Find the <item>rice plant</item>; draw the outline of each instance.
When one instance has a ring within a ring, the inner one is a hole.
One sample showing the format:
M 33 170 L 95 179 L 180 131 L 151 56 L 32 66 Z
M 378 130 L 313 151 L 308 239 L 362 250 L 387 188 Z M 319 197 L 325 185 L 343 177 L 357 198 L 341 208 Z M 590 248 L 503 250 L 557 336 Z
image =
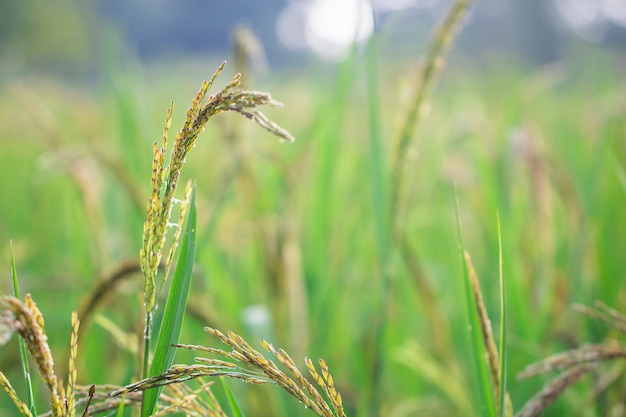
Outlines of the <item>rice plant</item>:
M 97 118 L 83 101 L 75 110 L 62 101 L 58 107 L 42 99 L 44 85 L 14 85 L 14 95 L 0 101 L 14 114 L 15 129 L 2 135 L 33 135 L 41 142 L 21 142 L 14 154 L 46 154 L 37 161 L 45 181 L 26 199 L 8 181 L 5 193 L 17 206 L 0 203 L 4 217 L 30 216 L 24 227 L 34 235 L 16 239 L 11 250 L 13 295 L 1 295 L 0 340 L 4 345 L 0 383 L 7 394 L 0 411 L 24 416 L 526 416 L 617 415 L 623 406 L 624 344 L 622 237 L 625 203 L 623 85 L 606 74 L 588 84 L 563 75 L 559 67 L 528 73 L 487 74 L 467 81 L 467 69 L 451 58 L 450 72 L 442 71 L 472 1 L 455 1 L 435 30 L 417 70 L 389 68 L 379 55 L 386 48 L 384 36 L 373 38 L 362 55 L 358 49 L 338 67 L 332 84 L 316 73 L 311 86 L 288 76 L 276 81 L 276 91 L 292 99 L 276 118 L 283 117 L 300 139 L 289 147 L 247 137 L 262 130 L 247 131 L 223 113 L 238 114 L 290 144 L 295 137 L 260 111 L 262 106 L 282 106 L 267 93 L 249 90 L 237 73 L 221 90 L 211 93 L 225 66 L 202 84 L 173 142 L 167 143 L 176 112 L 168 107 L 162 138 L 149 148 L 141 139 L 154 123 L 135 103 L 152 101 L 141 87 L 111 84 L 98 108 L 106 119 L 86 129 Z M 1 155 L 0 177 L 23 177 L 28 163 Z M 235 70 L 245 74 L 249 33 L 238 33 Z M 73 301 L 61 306 L 54 288 L 62 287 Z M 45 247 L 46 262 L 30 263 L 38 247 Z M 55 211 L 48 218 L 36 210 L 53 200 Z M 11 334 L 20 338 L 12 351 Z M 404 101 L 393 88 L 401 84 Z

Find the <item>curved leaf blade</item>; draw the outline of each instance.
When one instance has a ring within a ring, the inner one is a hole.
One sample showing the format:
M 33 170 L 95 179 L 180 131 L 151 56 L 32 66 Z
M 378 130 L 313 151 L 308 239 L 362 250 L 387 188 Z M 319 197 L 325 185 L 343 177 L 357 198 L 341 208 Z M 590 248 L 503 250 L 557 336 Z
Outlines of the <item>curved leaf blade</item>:
M 196 189 L 194 184 L 191 192 L 187 217 L 183 223 L 184 233 L 174 274 L 168 294 L 162 321 L 160 326 L 154 354 L 150 369 L 150 376 L 157 375 L 164 372 L 172 365 L 175 352 L 174 344 L 178 342 L 180 336 L 191 282 L 196 250 L 196 231 L 197 223 L 196 200 Z M 157 406 L 157 399 L 163 387 L 159 387 L 144 392 L 141 416 L 148 417 L 153 414 Z

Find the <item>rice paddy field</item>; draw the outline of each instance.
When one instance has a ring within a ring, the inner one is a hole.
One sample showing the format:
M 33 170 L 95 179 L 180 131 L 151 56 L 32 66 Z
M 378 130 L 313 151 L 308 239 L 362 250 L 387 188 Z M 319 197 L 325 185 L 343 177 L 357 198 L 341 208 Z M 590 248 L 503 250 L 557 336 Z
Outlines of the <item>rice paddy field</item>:
M 284 349 L 312 383 L 304 359 L 310 357 L 321 376 L 319 358 L 323 358 L 333 379 L 318 387 L 332 415 L 363 416 L 623 416 L 626 385 L 624 340 L 626 297 L 626 88 L 624 57 L 607 51 L 587 50 L 551 66 L 537 68 L 496 58 L 480 65 L 452 52 L 440 78 L 429 80 L 421 69 L 430 62 L 417 56 L 393 60 L 379 59 L 382 46 L 374 44 L 331 69 L 314 62 L 306 71 L 250 76 L 241 62 L 229 62 L 208 94 L 224 88 L 235 72 L 242 71 L 242 89 L 268 92 L 285 107 L 260 107 L 265 115 L 296 137 L 292 145 L 233 112 L 212 116 L 185 161 L 170 223 L 177 223 L 186 179 L 193 179 L 196 189 L 193 234 L 195 257 L 184 243 L 174 261 L 188 266 L 188 297 L 178 343 L 231 350 L 203 327 L 235 332 L 289 375 L 288 368 L 260 344 L 261 339 Z M 97 82 L 76 82 L 35 74 L 4 80 L 0 88 L 0 257 L 2 294 L 14 294 L 10 267 L 13 260 L 21 299 L 29 292 L 41 310 L 57 376 L 68 384 L 67 357 L 73 356 L 78 398 L 87 396 L 85 387 L 96 383 L 96 393 L 107 393 L 141 378 L 144 346 L 145 289 L 140 256 L 153 167 L 153 142 L 161 143 L 168 104 L 175 100 L 168 145 L 170 150 L 202 81 L 210 78 L 220 61 L 175 65 L 155 72 L 137 65 L 111 65 Z M 281 377 L 269 377 L 248 358 L 237 372 L 222 364 L 226 377 L 203 376 L 227 416 L 305 416 L 317 413 L 302 398 L 294 399 L 280 388 Z M 51 410 L 47 382 L 38 376 L 38 362 L 30 359 L 34 400 L 28 403 L 17 335 L 0 348 L 0 367 L 21 400 L 41 414 Z M 114 400 L 95 394 L 90 413 L 108 416 L 139 415 L 138 407 L 116 403 L 100 414 L 94 408 Z M 158 294 L 153 339 L 169 313 L 163 313 L 172 277 Z M 191 366 L 197 356 L 216 357 L 210 353 L 177 349 L 173 363 Z M 77 353 L 70 354 L 73 309 L 81 320 Z M 21 415 L 7 394 L 0 396 L 0 416 Z M 178 410 L 171 415 L 221 415 L 212 404 L 204 414 Z M 161 393 L 175 399 L 192 392 L 167 390 Z M 169 248 L 177 228 L 168 226 L 165 248 Z M 338 410 L 334 389 L 341 394 L 343 411 Z M 192 390 L 202 385 L 195 380 L 183 383 Z M 79 403 L 74 414 L 81 416 L 86 405 Z

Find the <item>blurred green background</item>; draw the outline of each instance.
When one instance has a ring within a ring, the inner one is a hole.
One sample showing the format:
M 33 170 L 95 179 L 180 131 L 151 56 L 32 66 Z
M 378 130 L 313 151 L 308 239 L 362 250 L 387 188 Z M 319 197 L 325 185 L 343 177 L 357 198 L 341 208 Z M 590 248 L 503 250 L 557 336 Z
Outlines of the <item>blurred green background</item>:
M 243 71 L 246 88 L 269 92 L 286 107 L 266 110 L 267 115 L 296 136 L 295 145 L 282 144 L 238 115 L 224 114 L 210 122 L 182 172 L 198 184 L 199 238 L 196 272 L 182 343 L 212 344 L 202 326 L 236 331 L 252 341 L 264 338 L 287 350 L 300 366 L 305 356 L 327 360 L 350 416 L 481 415 L 468 343 L 463 279 L 456 232 L 454 193 L 458 195 L 464 242 L 474 261 L 494 327 L 499 325 L 497 215 L 502 223 L 504 274 L 508 287 L 509 390 L 516 411 L 547 379 L 517 380 L 514 375 L 530 363 L 556 352 L 608 337 L 608 329 L 572 311 L 571 305 L 600 301 L 625 312 L 626 200 L 626 42 L 618 2 L 581 2 L 584 12 L 573 17 L 560 13 L 571 1 L 483 4 L 474 8 L 458 38 L 407 159 L 408 196 L 398 212 L 411 252 L 407 259 L 394 244 L 380 248 L 379 215 L 388 205 L 393 154 L 432 28 L 445 12 L 448 2 L 416 2 L 404 9 L 379 1 L 366 10 L 376 43 L 366 60 L 365 45 L 325 56 L 306 43 L 286 45 L 278 27 L 297 15 L 284 14 L 300 2 L 183 3 L 54 1 L 3 2 L 0 8 L 0 173 L 0 257 L 2 294 L 11 293 L 10 246 L 12 242 L 22 295 L 29 291 L 41 308 L 59 373 L 63 373 L 68 349 L 70 311 L 82 308 L 99 283 L 121 267 L 137 263 L 150 180 L 152 142 L 160 140 L 168 102 L 176 101 L 171 136 L 179 129 L 192 96 L 222 60 L 230 61 L 216 85 L 223 86 L 234 72 Z M 137 370 L 135 357 L 118 333 L 141 329 L 142 284 L 140 274 L 130 274 L 98 308 L 95 317 L 83 326 L 78 383 L 126 384 Z M 545 415 L 618 416 L 626 381 L 618 365 L 597 371 L 613 377 L 611 388 L 595 393 L 594 378 L 584 379 L 547 410 Z M 311 415 L 275 388 L 231 384 L 249 416 Z M 0 350 L 0 367 L 21 391 L 16 338 Z M 243 59 L 237 57 L 233 32 L 239 23 L 256 35 Z M 377 348 L 384 352 L 380 397 L 372 404 L 373 369 Z M 0 396 L 0 415 L 17 415 L 6 395 Z M 388 326 L 383 340 L 372 330 L 385 314 Z M 372 120 L 380 122 L 380 144 L 372 140 Z M 368 70 L 378 77 L 374 88 Z

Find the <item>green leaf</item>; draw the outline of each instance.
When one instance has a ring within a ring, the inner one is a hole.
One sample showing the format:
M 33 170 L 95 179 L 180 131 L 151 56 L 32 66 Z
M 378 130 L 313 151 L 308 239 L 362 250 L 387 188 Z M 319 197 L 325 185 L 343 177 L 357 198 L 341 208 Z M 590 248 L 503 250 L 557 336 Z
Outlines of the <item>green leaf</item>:
M 500 417 L 507 417 L 507 339 L 506 337 L 507 323 L 506 288 L 503 273 L 503 259 L 501 226 L 499 214 L 498 215 L 498 233 L 499 255 L 499 269 L 500 291 L 500 307 L 501 315 L 499 356 L 500 360 L 500 397 L 499 401 L 500 405 Z
M 29 366 L 27 349 L 24 340 L 20 336 L 19 341 L 20 355 L 25 384 L 26 400 L 26 405 L 33 416 L 37 416 L 34 399 L 33 386 Z M 19 288 L 17 278 L 17 274 L 15 265 L 15 261 L 12 242 L 10 242 L 11 264 L 11 270 L 14 292 L 14 296 L 19 299 Z
M 387 184 L 388 179 L 386 175 L 385 152 L 381 130 L 380 111 L 380 100 L 378 94 L 378 80 L 376 60 L 378 50 L 375 40 L 371 40 L 367 53 L 368 62 L 366 66 L 369 114 L 368 118 L 370 136 L 369 169 L 372 194 L 372 206 L 374 213 L 375 236 L 379 263 L 382 271 L 384 270 L 389 251 L 390 229 Z
M 224 377 L 220 377 L 221 382 L 231 409 L 233 417 L 245 417 L 245 415 L 241 409 L 237 401 L 229 387 Z
M 191 194 L 187 217 L 183 225 L 184 233 L 175 271 L 166 301 L 165 308 L 156 343 L 156 347 L 150 369 L 150 377 L 164 372 L 172 365 L 175 352 L 174 344 L 178 342 L 181 332 L 191 280 L 196 250 L 196 225 L 197 221 L 196 202 L 196 189 L 194 184 Z M 159 387 L 144 392 L 142 406 L 142 417 L 148 417 L 156 410 L 158 397 L 163 387 Z
M 620 184 L 625 192 L 626 192 L 626 173 L 622 166 L 620 164 L 618 160 L 614 156 L 611 158 L 613 163 L 616 174 L 620 183 Z
M 385 346 L 388 330 L 388 313 L 392 299 L 391 288 L 391 280 L 388 269 L 391 228 L 389 217 L 386 168 L 380 114 L 380 100 L 378 94 L 378 79 L 376 58 L 378 51 L 377 42 L 375 38 L 370 41 L 367 52 L 367 62 L 365 66 L 367 84 L 369 116 L 369 167 L 371 192 L 377 260 L 377 271 L 372 273 L 377 279 L 376 289 L 379 295 L 375 309 L 377 317 L 374 321 L 372 327 L 375 342 L 371 370 L 371 390 L 369 408 L 374 409 L 379 408 L 383 400 L 383 379 L 385 360 Z
M 496 417 L 497 415 L 493 388 L 488 367 L 486 350 L 480 329 L 480 319 L 478 314 L 478 310 L 473 292 L 472 292 L 468 266 L 465 260 L 465 248 L 461 230 L 458 197 L 455 190 L 456 218 L 460 254 L 463 265 L 463 272 L 465 285 L 466 303 L 472 350 L 472 356 L 478 381 L 477 384 L 481 400 L 481 408 L 478 415 L 489 417 Z
M 124 394 L 120 402 L 116 413 L 116 417 L 123 417 L 124 413 L 125 403 L 126 394 Z

